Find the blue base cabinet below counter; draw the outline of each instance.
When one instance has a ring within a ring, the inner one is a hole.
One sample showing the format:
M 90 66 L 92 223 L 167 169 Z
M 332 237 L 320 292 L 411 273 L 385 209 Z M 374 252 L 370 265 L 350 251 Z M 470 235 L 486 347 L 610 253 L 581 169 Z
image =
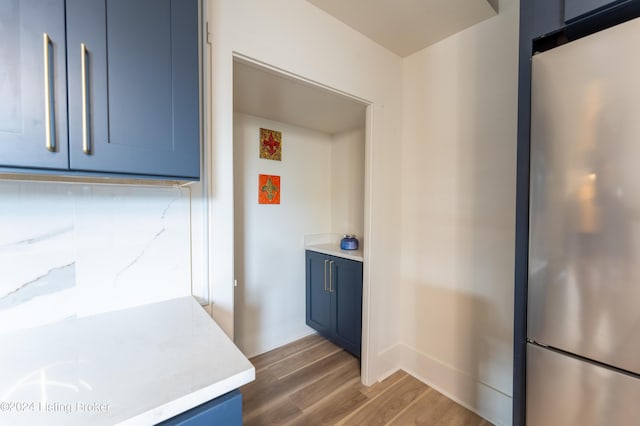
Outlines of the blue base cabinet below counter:
M 306 324 L 316 330 L 320 334 L 360 358 L 361 350 L 362 318 L 362 262 L 355 261 L 307 250 L 306 255 Z
M 159 424 L 161 426 L 210 426 L 214 425 L 235 426 L 242 426 L 242 398 L 241 394 L 237 389 L 224 395 L 203 404 Z

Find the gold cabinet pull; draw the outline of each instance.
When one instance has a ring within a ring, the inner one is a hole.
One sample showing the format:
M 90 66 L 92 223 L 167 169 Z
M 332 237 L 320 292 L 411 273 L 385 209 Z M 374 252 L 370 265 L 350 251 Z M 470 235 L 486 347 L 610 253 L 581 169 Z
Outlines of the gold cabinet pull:
M 43 43 L 44 65 L 44 87 L 45 119 L 45 143 L 47 151 L 55 152 L 55 139 L 54 141 L 55 130 L 51 127 L 55 124 L 52 118 L 52 110 L 51 105 L 53 97 L 52 95 L 51 68 L 49 50 L 49 48 L 52 44 L 51 40 L 47 33 L 43 33 Z
M 88 82 L 87 73 L 87 63 L 86 59 L 88 52 L 86 45 L 81 42 L 81 82 L 82 104 L 82 147 L 83 153 L 89 155 L 91 152 L 89 142 L 89 137 L 88 115 L 87 80 Z

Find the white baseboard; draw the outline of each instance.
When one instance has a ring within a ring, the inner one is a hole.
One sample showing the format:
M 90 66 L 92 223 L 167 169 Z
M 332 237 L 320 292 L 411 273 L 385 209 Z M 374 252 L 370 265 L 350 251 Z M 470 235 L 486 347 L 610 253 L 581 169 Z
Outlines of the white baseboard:
M 385 379 L 400 369 L 402 369 L 401 362 L 402 351 L 403 349 L 401 344 L 396 344 L 380 352 L 376 361 L 376 374 L 372 375 L 375 379 L 374 383 L 366 384 L 364 385 L 371 385 Z
M 442 363 L 418 351 L 403 344 L 399 344 L 380 355 L 389 361 L 395 360 L 400 368 L 449 398 L 495 424 L 501 426 L 512 425 L 512 398 L 463 372 Z

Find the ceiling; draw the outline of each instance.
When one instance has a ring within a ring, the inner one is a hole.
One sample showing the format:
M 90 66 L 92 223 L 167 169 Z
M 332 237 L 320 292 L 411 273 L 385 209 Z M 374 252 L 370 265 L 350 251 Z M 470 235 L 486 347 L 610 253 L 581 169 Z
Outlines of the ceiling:
M 334 134 L 364 126 L 365 122 L 366 104 L 351 98 L 318 86 L 239 59 L 234 59 L 233 68 L 233 97 L 234 111 L 282 122 L 331 134 Z
M 497 14 L 499 0 L 306 0 L 318 7 L 401 57 L 405 57 Z

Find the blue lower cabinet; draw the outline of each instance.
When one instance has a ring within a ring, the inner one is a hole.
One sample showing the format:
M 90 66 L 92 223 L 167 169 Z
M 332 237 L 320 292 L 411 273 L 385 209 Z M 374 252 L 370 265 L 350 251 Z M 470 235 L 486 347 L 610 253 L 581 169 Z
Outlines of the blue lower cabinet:
M 361 348 L 362 320 L 362 262 L 339 258 L 333 258 L 332 285 L 335 324 L 333 328 L 333 340 L 339 345 L 360 358 Z
M 237 390 L 235 390 L 183 413 L 159 424 L 162 426 L 209 426 L 213 425 L 220 426 L 242 426 L 242 398 L 241 393 Z
M 362 262 L 355 261 L 306 250 L 306 324 L 316 330 L 320 334 L 360 358 L 361 352 L 362 316 Z
M 325 336 L 331 336 L 332 332 L 332 317 L 331 294 L 328 290 L 328 275 L 329 257 L 323 254 L 307 251 L 306 256 L 306 324 Z

